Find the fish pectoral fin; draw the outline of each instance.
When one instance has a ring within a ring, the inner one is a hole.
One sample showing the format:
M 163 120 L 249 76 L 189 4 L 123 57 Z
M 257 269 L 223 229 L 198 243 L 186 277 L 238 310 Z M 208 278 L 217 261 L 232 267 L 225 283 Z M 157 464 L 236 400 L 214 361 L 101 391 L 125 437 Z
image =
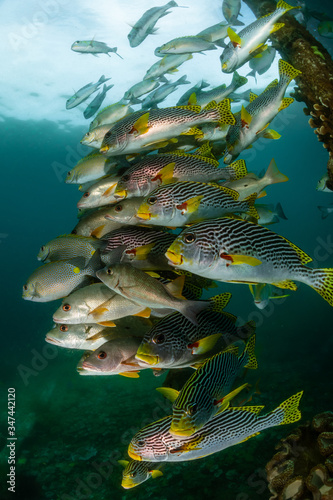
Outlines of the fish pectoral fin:
M 257 199 L 267 196 L 267 192 L 263 190 L 264 191 L 261 191 L 257 197 Z
M 131 371 L 127 372 L 123 372 L 119 373 L 119 375 L 130 378 L 139 378 L 139 372 L 135 371 Z
M 241 127 L 243 128 L 247 127 L 248 128 L 252 121 L 252 115 L 248 112 L 244 106 L 242 106 L 241 111 Z
M 160 470 L 152 470 L 150 471 L 151 475 L 152 478 L 156 478 L 164 475 L 163 474 Z
M 200 203 L 203 197 L 203 195 L 199 195 L 189 199 L 186 201 L 178 205 L 176 205 L 176 209 L 180 210 L 182 215 L 184 215 L 187 213 L 191 214 L 197 211 L 200 205 Z
M 110 327 L 114 327 L 117 325 L 114 322 L 110 321 L 103 321 L 96 323 L 102 326 Z
M 156 278 L 160 278 L 161 277 L 160 274 L 157 273 L 153 271 L 145 271 L 145 273 L 152 277 Z
M 129 463 L 129 461 L 125 460 L 118 460 L 118 463 L 125 468 L 126 468 Z
M 151 309 L 147 307 L 148 308 L 146 308 L 139 312 L 135 314 L 132 315 L 135 316 L 146 318 L 149 318 L 151 313 Z
M 98 316 L 102 315 L 109 310 L 105 307 L 101 306 L 99 307 L 98 307 L 92 311 L 89 312 L 88 315 L 94 315 Z
M 236 32 L 229 26 L 227 30 L 228 35 L 230 39 L 230 40 L 234 47 L 241 47 L 242 43 L 242 40 Z
M 127 366 L 135 367 L 139 367 L 138 364 L 138 363 L 130 361 L 129 359 L 122 361 L 121 364 Z
M 143 245 L 139 247 L 136 247 L 130 250 L 125 250 L 125 254 L 132 258 L 130 259 L 133 260 L 145 260 L 152 249 L 155 246 L 156 242 L 144 245 Z
M 200 355 L 206 353 L 211 350 L 219 339 L 221 337 L 222 333 L 217 333 L 212 335 L 211 335 L 187 345 L 187 348 L 191 350 L 192 351 L 192 355 Z
M 192 127 L 187 130 L 180 133 L 182 134 L 179 135 L 194 135 L 197 137 L 195 138 L 203 137 L 204 135 L 204 134 L 201 129 L 200 129 L 197 127 Z
M 113 184 L 104 192 L 102 196 L 108 196 L 113 193 L 115 186 L 118 184 L 116 183 Z
M 261 264 L 263 262 L 258 259 L 254 257 L 245 255 L 228 254 L 221 252 L 220 257 L 228 261 L 230 263 L 226 265 L 237 265 L 246 264 L 254 267 Z
M 152 182 L 156 182 L 159 180 L 161 184 L 166 184 L 176 180 L 175 178 L 174 180 L 174 174 L 175 162 L 168 164 L 159 171 L 156 176 L 151 179 Z
M 278 287 L 278 288 L 294 290 L 294 291 L 297 290 L 297 286 L 293 281 L 289 280 L 285 280 L 277 283 L 270 283 L 274 286 Z
M 262 134 L 260 134 L 260 136 L 267 139 L 271 139 L 276 140 L 280 138 L 281 136 L 279 133 L 272 129 L 268 128 L 264 130 Z
M 179 394 L 180 391 L 178 391 L 172 388 L 164 387 L 160 387 L 156 388 L 156 390 L 161 393 L 164 397 L 173 403 L 177 398 Z
M 129 134 L 142 135 L 148 132 L 149 130 L 148 124 L 149 116 L 149 112 L 148 112 L 138 118 L 133 125 L 131 130 L 130 130 Z
M 170 452 L 171 454 L 175 453 L 182 452 L 186 453 L 195 450 L 199 450 L 203 448 L 199 447 L 198 448 L 198 444 L 205 438 L 202 436 L 190 442 L 186 443 L 185 443 L 177 448 L 171 449 Z
M 257 56 L 260 55 L 261 57 L 261 52 L 265 51 L 267 49 L 267 45 L 263 44 L 265 43 L 260 43 L 259 45 L 249 51 L 250 54 L 254 54 L 255 52 L 259 52 L 255 55 Z

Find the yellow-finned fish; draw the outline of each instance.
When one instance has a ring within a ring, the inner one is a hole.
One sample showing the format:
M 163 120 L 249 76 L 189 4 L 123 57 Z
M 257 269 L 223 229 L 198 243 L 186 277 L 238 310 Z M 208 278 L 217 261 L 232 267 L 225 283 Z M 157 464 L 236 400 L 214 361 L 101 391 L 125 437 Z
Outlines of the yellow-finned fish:
M 126 460 L 118 460 L 118 463 L 124 467 L 122 474 L 122 481 L 121 486 L 125 489 L 129 489 L 137 486 L 151 478 L 156 478 L 161 476 L 164 474 L 158 469 L 163 464 L 159 464 L 151 462 L 141 462 L 134 460 L 130 461 Z
M 51 240 L 46 244 L 41 247 L 37 257 L 37 259 L 45 263 L 60 260 L 66 260 L 77 257 L 82 257 L 86 258 L 88 262 L 97 249 L 101 247 L 101 242 L 93 238 L 89 237 L 78 236 L 73 234 L 65 234 Z

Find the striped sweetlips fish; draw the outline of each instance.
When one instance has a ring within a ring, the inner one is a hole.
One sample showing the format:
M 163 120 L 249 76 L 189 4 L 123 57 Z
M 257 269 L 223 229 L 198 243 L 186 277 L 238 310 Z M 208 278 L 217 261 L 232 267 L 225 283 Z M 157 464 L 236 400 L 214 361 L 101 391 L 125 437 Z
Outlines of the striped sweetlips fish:
M 258 19 L 241 30 L 237 35 L 231 27 L 228 27 L 228 34 L 230 41 L 222 53 L 220 57 L 223 72 L 228 73 L 232 73 L 252 58 L 267 49 L 266 41 L 271 34 L 284 26 L 284 23 L 275 23 L 281 16 L 290 10 L 296 8 L 301 8 L 291 6 L 283 0 L 279 0 L 275 11 Z
M 110 265 L 116 263 L 129 263 L 144 270 L 156 270 L 171 269 L 165 256 L 166 251 L 177 235 L 168 233 L 164 231 L 146 227 L 128 226 L 124 226 L 109 233 L 103 237 L 102 242 L 104 245 L 100 255 L 102 262 L 106 265 Z
M 156 478 L 162 476 L 163 474 L 159 469 L 159 464 L 151 462 L 142 462 L 133 460 L 129 462 L 128 460 L 118 460 L 118 463 L 124 467 L 122 474 L 122 481 L 121 486 L 125 489 L 129 489 L 137 486 L 142 483 L 151 478 Z
M 220 281 L 251 284 L 262 283 L 268 283 L 286 289 L 296 290 L 297 286 L 293 280 L 302 282 L 313 288 L 333 307 L 333 269 L 313 269 L 305 266 L 313 260 L 303 251 L 292 242 L 264 227 L 244 220 L 237 220 L 225 217 L 196 224 L 184 230 L 175 240 L 166 253 L 169 260 L 174 266 L 190 271 L 202 276 Z
M 214 184 L 194 182 L 188 182 L 181 182 L 158 187 L 147 196 L 143 201 L 137 212 L 136 217 L 140 219 L 143 223 L 155 225 L 162 225 L 174 227 L 179 227 L 207 219 L 219 217 L 232 213 L 247 213 L 255 218 L 260 218 L 254 206 L 257 195 L 256 192 L 241 202 L 238 201 L 239 195 L 237 191 Z
M 279 71 L 280 79 L 272 81 L 263 92 L 258 96 L 252 93 L 250 95 L 250 103 L 246 108 L 243 106 L 240 112 L 235 115 L 236 119 L 236 123 L 230 127 L 226 138 L 227 144 L 227 154 L 224 159 L 224 163 L 229 163 L 234 160 L 245 149 L 251 147 L 252 143 L 262 137 L 270 139 L 276 139 L 280 138 L 280 134 L 273 130 L 267 128 L 278 112 L 288 107 L 295 99 L 284 97 L 285 91 L 292 79 L 298 76 L 301 72 L 280 58 L 279 63 Z
M 168 461 L 176 462 L 202 458 L 242 442 L 258 434 L 263 430 L 272 427 L 296 422 L 302 417 L 298 407 L 303 392 L 299 392 L 289 398 L 272 411 L 264 416 L 258 415 L 265 406 L 256 406 L 230 407 L 223 412 L 216 415 L 198 431 L 188 437 L 180 437 L 172 435 L 169 431 L 173 416 L 169 416 L 143 427 L 132 439 L 128 449 L 128 454 L 132 459 L 140 461 L 164 462 Z
M 248 384 L 245 384 L 230 392 L 237 376 L 241 374 L 243 368 L 257 369 L 257 361 L 254 353 L 255 341 L 255 335 L 253 335 L 248 342 L 242 354 L 238 356 L 238 346 L 230 346 L 226 351 L 217 354 L 203 363 L 203 364 L 188 380 L 180 391 L 164 386 L 156 389 L 173 402 L 173 414 L 170 429 L 170 433 L 177 436 L 190 436 L 202 428 L 214 415 L 223 411 L 229 406 L 230 402 Z
M 231 297 L 231 293 L 223 293 L 209 299 L 210 303 L 209 307 L 197 314 L 198 326 L 192 323 L 181 314 L 177 312 L 167 315 L 155 324 L 144 336 L 135 357 L 155 367 L 162 368 L 172 368 L 197 367 L 197 363 L 201 363 L 210 356 L 222 351 L 234 342 L 244 341 L 254 333 L 255 324 L 250 322 L 241 326 L 236 326 L 237 317 L 224 311 Z
M 137 162 L 132 166 L 120 177 L 114 194 L 116 198 L 146 196 L 161 184 L 167 184 L 172 182 L 189 181 L 209 182 L 221 180 L 233 180 L 243 178 L 247 173 L 247 171 L 244 160 L 238 160 L 232 164 L 223 168 L 219 168 L 219 162 L 215 159 L 203 156 L 196 152 L 194 154 L 178 151 L 169 153 L 149 155 Z
M 154 109 L 148 111 L 142 110 L 135 112 L 119 121 L 105 134 L 100 152 L 108 156 L 140 152 L 144 149 L 154 149 L 164 147 L 170 142 L 177 142 L 176 137 L 183 134 L 188 135 L 200 136 L 201 132 L 198 126 L 204 123 L 215 122 L 227 125 L 231 125 L 235 123 L 235 119 L 230 109 L 230 100 L 226 99 L 218 103 L 212 101 L 203 109 L 199 106 L 185 106 Z

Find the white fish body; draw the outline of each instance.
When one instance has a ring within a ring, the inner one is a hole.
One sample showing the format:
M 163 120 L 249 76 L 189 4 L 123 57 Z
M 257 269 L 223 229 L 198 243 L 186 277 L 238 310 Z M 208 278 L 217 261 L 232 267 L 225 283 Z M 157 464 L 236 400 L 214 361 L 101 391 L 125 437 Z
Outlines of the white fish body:
M 66 101 L 66 109 L 71 109 L 77 106 L 87 99 L 89 96 L 97 90 L 99 86 L 109 80 L 110 78 L 106 79 L 104 75 L 102 75 L 98 82 L 94 84 L 92 82 L 86 85 L 80 89 L 71 97 Z

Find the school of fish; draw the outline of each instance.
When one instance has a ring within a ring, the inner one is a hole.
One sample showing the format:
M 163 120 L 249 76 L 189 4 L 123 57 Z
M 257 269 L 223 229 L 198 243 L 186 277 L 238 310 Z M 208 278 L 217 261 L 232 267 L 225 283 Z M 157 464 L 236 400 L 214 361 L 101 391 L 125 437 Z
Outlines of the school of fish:
M 301 75 L 301 70 L 279 59 L 279 80 L 273 80 L 261 94 L 235 92 L 249 80 L 238 73 L 247 61 L 252 71 L 247 75 L 258 79 L 270 67 L 277 51 L 267 43 L 271 34 L 284 27 L 283 16 L 295 7 L 279 0 L 274 11 L 246 26 L 240 19 L 241 0 L 223 0 L 221 13 L 225 20 L 194 35 L 176 38 L 155 49 L 158 60 L 147 71 L 143 79 L 125 91 L 122 99 L 98 111 L 112 85 L 107 86 L 104 74 L 96 83 L 86 84 L 65 102 L 67 110 L 78 106 L 97 90 L 103 88 L 84 110 L 84 118 L 94 118 L 81 142 L 92 148 L 92 152 L 83 158 L 68 172 L 65 183 L 79 186 L 81 197 L 78 201 L 79 220 L 71 234 L 60 235 L 42 245 L 37 256 L 42 265 L 32 272 L 23 286 L 23 299 L 38 302 L 62 300 L 53 316 L 54 327 L 46 334 L 46 341 L 60 347 L 85 351 L 78 361 L 77 370 L 80 375 L 118 375 L 138 379 L 142 370 L 151 370 L 156 376 L 168 370 L 190 367 L 194 372 L 180 390 L 163 386 L 157 390 L 172 402 L 172 414 L 149 424 L 135 434 L 128 447 L 129 460 L 119 461 L 124 468 L 122 486 L 127 489 L 161 475 L 162 462 L 198 459 L 245 441 L 270 427 L 292 423 L 300 419 L 299 404 L 302 392 L 289 396 L 272 411 L 260 416 L 263 407 L 237 404 L 239 394 L 249 386 L 244 380 L 245 368 L 256 369 L 258 365 L 255 349 L 255 325 L 252 321 L 236 327 L 237 316 L 225 311 L 231 297 L 230 292 L 216 293 L 217 283 L 237 283 L 248 286 L 258 309 L 266 307 L 269 301 L 288 297 L 284 290 L 296 291 L 298 281 L 311 287 L 333 307 L 333 270 L 307 267 L 312 259 L 294 243 L 265 226 L 286 218 L 281 205 L 258 204 L 257 199 L 265 196 L 267 186 L 288 181 L 273 159 L 261 177 L 250 171 L 241 156 L 259 138 L 279 140 L 281 135 L 270 127 L 276 115 L 292 104 L 293 99 L 285 96 L 289 83 Z M 161 107 L 161 103 L 181 85 L 189 85 L 186 74 L 173 83 L 166 78 L 195 54 L 222 50 L 216 57 L 216 72 L 233 74 L 231 84 L 204 91 L 209 84 L 203 80 L 187 90 L 175 106 Z M 134 49 L 156 30 L 155 25 L 175 7 L 182 7 L 172 0 L 168 4 L 147 10 L 131 29 L 127 39 Z M 117 49 L 95 39 L 73 42 L 71 49 L 82 54 L 118 54 Z M 325 218 L 332 211 L 331 207 L 319 207 Z M 233 109 L 237 102 L 243 103 L 237 112 Z M 202 299 L 203 290 L 211 297 Z

